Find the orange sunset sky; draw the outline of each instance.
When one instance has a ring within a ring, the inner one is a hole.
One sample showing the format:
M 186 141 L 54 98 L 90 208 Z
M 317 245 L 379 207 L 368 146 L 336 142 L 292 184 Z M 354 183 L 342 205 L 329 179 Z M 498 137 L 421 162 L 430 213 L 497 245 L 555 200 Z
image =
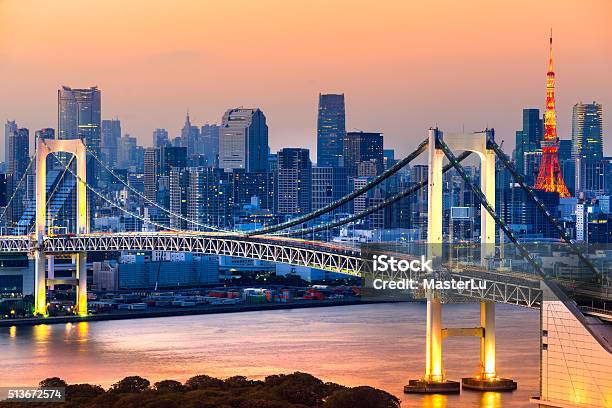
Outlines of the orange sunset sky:
M 124 133 L 136 136 L 143 145 L 152 145 L 152 129 L 164 126 L 172 136 L 178 135 L 188 108 L 194 124 L 219 122 L 227 107 L 261 107 L 268 119 L 271 148 L 305 146 L 315 159 L 317 96 L 319 92 L 345 92 L 348 128 L 385 132 L 385 148 L 395 148 L 399 155 L 409 153 L 424 136 L 428 127 L 438 124 L 444 131 L 477 130 L 494 126 L 508 153 L 514 143 L 514 131 L 520 127 L 522 107 L 544 107 L 548 31 L 553 27 L 559 131 L 560 138 L 571 137 L 571 107 L 577 101 L 604 103 L 605 153 L 612 154 L 610 112 L 612 105 L 612 1 L 462 1 L 260 0 L 256 1 L 68 0 L 0 0 L 0 121 L 14 119 L 32 131 L 44 127 L 57 127 L 57 89 L 62 85 L 77 87 L 99 86 L 102 92 L 102 118 L 120 117 Z

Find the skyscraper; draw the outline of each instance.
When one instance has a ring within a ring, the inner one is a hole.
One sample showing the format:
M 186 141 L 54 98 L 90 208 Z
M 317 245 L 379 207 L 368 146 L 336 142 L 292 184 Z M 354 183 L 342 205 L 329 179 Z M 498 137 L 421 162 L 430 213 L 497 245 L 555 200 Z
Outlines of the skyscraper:
M 345 118 L 345 107 L 344 94 L 319 94 L 319 101 L 317 127 L 317 165 L 320 167 L 338 167 L 342 166 L 343 150 L 344 139 L 346 135 Z
M 360 168 L 363 176 L 370 176 L 380 174 L 383 170 L 384 165 L 383 146 L 383 134 L 374 132 L 363 132 L 348 132 L 345 137 L 343 153 L 345 166 L 347 170 L 348 177 L 358 177 Z
M 171 214 L 170 217 L 170 226 L 174 228 L 183 229 L 194 229 L 195 225 L 187 222 L 189 199 L 189 169 L 185 168 L 175 167 L 170 170 L 169 180 L 170 188 L 170 198 L 169 202 Z
M 109 167 L 114 168 L 117 164 L 117 159 L 119 143 L 121 136 L 121 124 L 119 119 L 112 119 L 108 120 L 103 120 L 101 130 L 102 134 L 101 147 L 103 158 Z
M 523 122 L 522 130 L 516 131 L 515 156 L 516 169 L 526 176 L 526 181 L 530 184 L 535 183 L 535 175 L 528 171 L 525 158 L 525 154 L 533 153 L 540 150 L 540 142 L 543 136 L 543 120 L 541 119 L 539 109 L 523 109 L 522 123 Z
M 119 145 L 117 161 L 117 166 L 120 168 L 128 168 L 131 166 L 136 166 L 137 162 L 137 143 L 136 138 L 126 134 L 119 139 Z
M 73 89 L 64 85 L 58 92 L 58 131 L 56 135 L 57 139 L 73 139 L 80 138 L 84 140 L 88 148 L 100 158 L 101 140 L 101 94 L 99 89 L 95 86 L 87 89 Z M 87 162 L 87 180 L 90 185 L 96 188 L 100 175 L 100 171 L 94 159 L 89 158 Z M 60 157 L 65 158 L 62 154 Z
M 200 137 L 200 141 L 198 153 L 205 155 L 207 166 L 216 166 L 217 160 L 219 153 L 219 141 L 220 129 L 219 125 L 215 124 L 206 124 L 201 127 Z
M 162 128 L 158 128 L 153 131 L 153 137 L 154 147 L 158 147 L 159 148 L 165 146 L 169 144 L 169 139 L 167 130 Z
M 277 214 L 287 216 L 301 214 L 305 214 L 311 211 L 311 186 L 312 166 L 309 155 L 309 150 L 301 148 L 285 148 L 278 151 L 277 188 L 276 198 L 277 202 Z
M 159 171 L 161 175 L 168 176 L 172 168 L 180 168 L 187 167 L 187 149 L 184 147 L 178 147 L 167 145 L 160 147 L 160 167 Z
M 196 153 L 197 147 L 199 140 L 200 135 L 200 131 L 198 127 L 191 124 L 189 113 L 187 113 L 184 125 L 181 131 L 181 146 L 186 147 L 187 149 L 187 156 L 191 157 Z
M 603 112 L 602 105 L 595 102 L 588 104 L 584 104 L 581 102 L 574 105 L 573 109 L 572 126 L 572 135 L 573 149 L 572 154 L 574 158 L 593 160 L 601 160 L 603 157 Z
M 556 192 L 563 198 L 571 196 L 565 184 L 558 159 L 558 141 L 556 125 L 555 96 L 555 75 L 553 65 L 552 42 L 552 31 L 551 33 L 549 51 L 549 58 L 547 76 L 546 108 L 544 116 L 544 134 L 543 139 L 540 144 L 542 151 L 542 158 L 538 175 L 535 186 L 536 189 L 543 190 L 549 192 Z
M 348 193 L 348 180 L 345 168 L 337 167 L 312 167 L 312 210 L 317 210 L 338 200 Z M 333 212 L 339 212 L 339 209 Z
M 9 208 L 6 213 L 7 218 L 6 223 L 9 224 L 16 223 L 19 219 L 24 209 L 23 202 L 26 184 L 25 179 L 20 186 L 20 181 L 24 176 L 29 164 L 29 130 L 25 128 L 18 128 L 16 121 L 8 121 L 5 125 L 5 141 L 6 171 L 7 193 L 8 197 L 15 195 Z
M 149 200 L 156 203 L 158 187 L 157 182 L 160 173 L 160 149 L 156 148 L 146 148 L 144 154 L 144 196 Z
M 227 171 L 235 169 L 244 169 L 248 172 L 254 172 L 267 171 L 269 147 L 268 142 L 268 129 L 265 116 L 261 110 L 257 108 L 249 109 L 237 108 L 227 110 L 222 119 L 219 141 L 219 167 Z
M 227 227 L 231 226 L 231 217 L 233 204 L 232 200 L 231 187 L 229 181 L 229 175 L 222 170 L 211 168 L 198 167 L 189 169 L 189 185 L 188 218 L 201 224 L 218 226 L 219 227 Z M 192 224 L 190 228 L 197 229 L 202 228 Z

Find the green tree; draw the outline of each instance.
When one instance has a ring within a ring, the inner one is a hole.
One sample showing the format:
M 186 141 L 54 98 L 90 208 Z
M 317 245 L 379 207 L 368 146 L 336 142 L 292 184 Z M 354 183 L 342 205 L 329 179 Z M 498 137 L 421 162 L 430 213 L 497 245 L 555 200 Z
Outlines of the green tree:
M 396 397 L 384 391 L 368 386 L 361 386 L 359 387 L 343 389 L 332 394 L 325 402 L 324 407 L 327 408 L 400 408 L 400 400 Z
M 67 384 L 64 380 L 59 378 L 60 377 L 50 377 L 40 381 L 39 385 L 41 388 L 52 387 L 59 387 L 59 388 L 68 386 L 67 385 Z
M 171 380 L 164 380 L 155 383 L 153 387 L 157 391 L 166 393 L 179 392 L 183 391 L 185 387 L 179 381 Z
M 109 391 L 117 393 L 139 393 L 144 391 L 148 389 L 151 383 L 146 379 L 139 376 L 129 376 L 112 385 Z
M 222 380 L 212 377 L 205 375 L 198 375 L 190 378 L 186 381 L 185 386 L 187 389 L 192 390 L 206 388 L 223 388 L 226 384 Z

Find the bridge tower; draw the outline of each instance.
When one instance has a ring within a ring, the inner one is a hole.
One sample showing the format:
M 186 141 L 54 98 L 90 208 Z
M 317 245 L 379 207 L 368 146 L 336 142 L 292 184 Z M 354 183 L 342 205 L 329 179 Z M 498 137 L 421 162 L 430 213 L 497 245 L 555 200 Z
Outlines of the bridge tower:
M 59 152 L 65 152 L 74 154 L 77 168 L 76 199 L 77 203 L 76 226 L 77 234 L 85 234 L 90 232 L 87 214 L 86 167 L 86 148 L 81 139 L 62 140 L 37 138 L 36 143 L 36 205 L 35 232 L 38 245 L 35 251 L 35 314 L 46 315 L 47 311 L 46 292 L 47 282 L 45 269 L 46 257 L 44 252 L 43 241 L 47 233 L 46 194 L 46 160 L 48 155 Z M 80 315 L 87 315 L 87 275 L 86 271 L 87 252 L 77 252 L 76 256 L 76 279 L 77 283 L 76 312 Z
M 442 305 L 439 294 L 432 290 L 427 296 L 426 361 L 425 377 L 418 380 L 410 380 L 404 391 L 410 393 L 456 393 L 460 391 L 459 383 L 445 379 L 442 363 L 442 339 L 451 336 L 476 336 L 481 338 L 480 375 L 475 378 L 464 378 L 462 382 L 465 388 L 484 390 L 500 390 L 516 388 L 516 383 L 510 380 L 497 377 L 495 365 L 495 306 L 493 302 L 482 301 L 480 306 L 481 326 L 474 328 L 442 328 Z M 441 140 L 452 150 L 469 151 L 476 153 L 480 159 L 480 187 L 490 205 L 495 206 L 495 153 L 489 146 L 494 137 L 494 129 L 468 134 L 445 134 L 437 128 L 429 130 L 428 163 L 428 257 L 434 260 L 442 255 L 443 232 L 442 179 L 444 153 L 441 148 Z M 494 218 L 482 206 L 481 213 L 481 265 L 486 266 L 490 258 L 495 255 L 495 230 L 496 226 Z

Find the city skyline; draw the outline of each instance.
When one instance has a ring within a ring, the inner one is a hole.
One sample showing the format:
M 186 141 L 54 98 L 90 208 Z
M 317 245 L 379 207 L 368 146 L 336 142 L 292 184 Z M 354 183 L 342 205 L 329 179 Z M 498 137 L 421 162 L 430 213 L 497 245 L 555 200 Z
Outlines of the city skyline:
M 57 128 L 56 92 L 63 85 L 82 88 L 98 85 L 102 92 L 102 118 L 120 118 L 124 132 L 137 137 L 140 145 L 151 146 L 154 129 L 167 128 L 170 138 L 179 135 L 187 108 L 195 124 L 219 123 L 224 111 L 236 106 L 259 107 L 266 114 L 270 129 L 270 148 L 275 151 L 283 147 L 306 147 L 316 157 L 317 98 L 319 93 L 345 93 L 346 102 L 346 129 L 385 133 L 385 147 L 394 147 L 401 156 L 425 136 L 425 129 L 436 124 L 446 131 L 480 130 L 486 126 L 493 127 L 510 148 L 521 121 L 521 110 L 526 107 L 543 109 L 548 29 L 552 26 L 555 34 L 559 138 L 571 139 L 572 106 L 595 100 L 606 108 L 612 105 L 609 76 L 612 30 L 605 25 L 612 8 L 606 1 L 590 7 L 546 3 L 529 5 L 529 14 L 520 3 L 503 9 L 475 1 L 473 9 L 443 2 L 432 6 L 387 4 L 371 12 L 364 3 L 322 5 L 318 2 L 299 6 L 292 17 L 275 12 L 275 2 L 266 2 L 255 8 L 237 8 L 232 5 L 184 3 L 176 9 L 158 4 L 145 11 L 149 25 L 137 25 L 136 14 L 144 11 L 137 3 L 81 5 L 69 1 L 54 6 L 11 1 L 0 4 L 3 64 L 2 75 L 10 78 L 0 99 L 0 121 L 13 120 L 32 131 L 47 127 Z M 85 6 L 92 16 L 85 31 L 81 21 L 74 21 L 69 29 L 58 29 L 52 21 L 83 14 Z M 77 58 L 86 40 L 94 51 L 85 58 Z M 224 26 L 218 18 L 231 13 L 234 25 Z M 436 18 L 436 32 L 430 32 L 430 19 Z M 604 121 L 604 139 L 610 131 L 609 121 Z M 331 27 L 336 20 L 347 26 L 343 29 Z M 578 32 L 573 25 L 579 21 L 587 21 Z M 78 39 L 70 34 L 72 29 L 80 32 Z M 244 46 L 245 33 L 249 34 L 248 46 Z

